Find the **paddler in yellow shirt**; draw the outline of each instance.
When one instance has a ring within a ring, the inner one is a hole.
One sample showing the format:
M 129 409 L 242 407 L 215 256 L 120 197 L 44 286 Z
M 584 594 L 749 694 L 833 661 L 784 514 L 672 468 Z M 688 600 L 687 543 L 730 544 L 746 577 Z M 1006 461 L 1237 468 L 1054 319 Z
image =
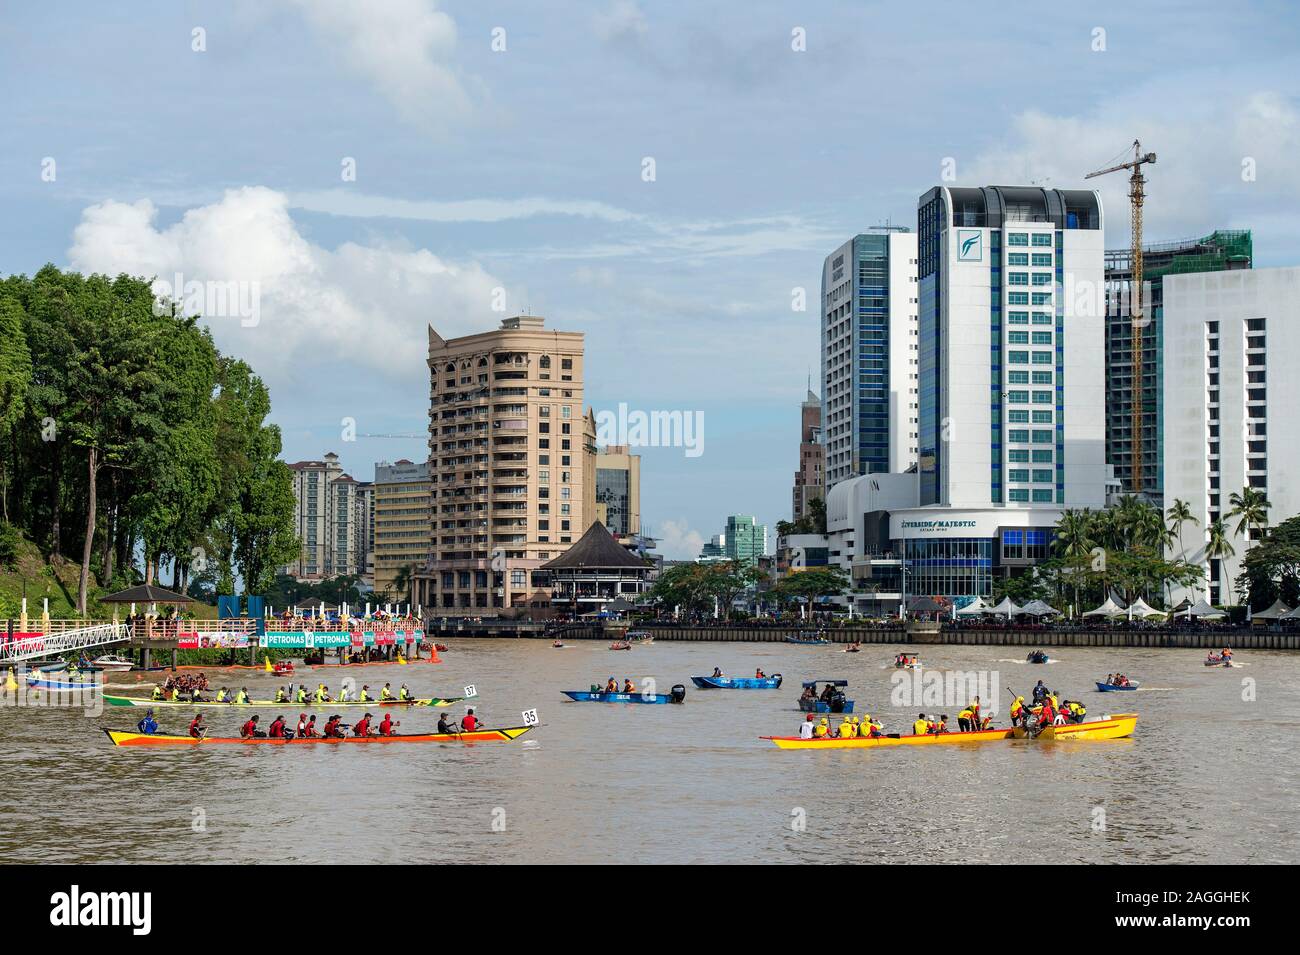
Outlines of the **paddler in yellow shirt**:
M 289 697 L 285 688 L 282 686 L 277 689 L 274 701 L 276 703 L 289 703 Z
M 314 694 L 314 703 L 322 703 L 331 702 L 331 698 L 324 683 L 320 683 Z
M 839 738 L 850 739 L 855 737 L 856 731 L 849 716 L 845 715 L 837 730 Z
M 164 690 L 160 684 L 155 684 L 151 693 L 151 700 L 156 702 L 164 700 Z
M 924 713 L 921 713 L 913 725 L 913 735 L 922 736 L 928 733 L 930 725 Z
M 246 687 L 242 687 L 236 695 L 234 702 L 237 705 L 248 705 L 250 702 L 250 698 L 248 693 Z
M 298 686 L 295 696 L 295 701 L 297 704 L 304 705 L 308 702 L 308 692 L 306 689 L 305 684 Z
M 391 683 L 385 683 L 384 687 L 381 689 L 380 700 L 384 702 L 393 701 L 393 695 L 391 689 Z
M 823 716 L 819 721 L 814 729 L 814 738 L 826 738 L 830 736 L 829 720 Z
M 963 732 L 967 732 L 973 729 L 974 712 L 970 705 L 959 711 L 958 718 L 959 731 Z
M 407 684 L 403 683 L 399 690 L 399 700 L 405 701 L 413 699 Z
M 1016 696 L 1016 697 L 1010 709 L 1009 714 L 1010 719 L 1013 726 L 1023 723 L 1025 713 L 1024 700 L 1023 696 Z
M 860 735 L 870 738 L 880 738 L 883 734 L 883 725 L 879 722 L 868 715 L 863 718 Z
M 368 691 L 369 689 L 368 685 L 363 685 L 360 694 L 358 698 L 358 702 L 365 703 L 370 702 L 374 702 L 374 698 L 370 696 Z

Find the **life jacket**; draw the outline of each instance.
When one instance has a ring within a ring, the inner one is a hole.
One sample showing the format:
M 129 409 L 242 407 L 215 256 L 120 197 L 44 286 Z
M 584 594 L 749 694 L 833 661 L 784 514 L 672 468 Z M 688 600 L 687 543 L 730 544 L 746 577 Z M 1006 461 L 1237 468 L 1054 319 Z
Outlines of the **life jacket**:
M 240 729 L 241 738 L 248 738 L 252 737 L 256 729 L 256 725 L 250 718 Z
M 325 702 L 324 697 L 327 695 L 323 687 L 318 687 L 313 695 L 316 703 Z
M 404 685 L 399 692 L 399 699 L 403 700 L 407 700 L 411 698 L 409 689 Z
M 374 699 L 363 689 L 360 694 L 358 698 L 358 702 L 370 702 Z
M 161 687 L 155 685 L 155 686 L 151 694 L 151 699 L 155 701 L 162 700 L 164 697 L 164 693 Z
M 268 732 L 268 736 L 275 738 L 282 738 L 284 735 L 285 725 L 282 720 L 278 719 L 271 723 Z
M 288 702 L 288 697 L 283 688 L 279 688 L 276 693 L 275 702 L 278 703 L 283 703 Z
M 919 719 L 913 722 L 913 731 L 914 735 L 925 735 L 928 731 L 930 725 L 926 720 Z
M 196 717 L 189 725 L 189 731 L 188 729 L 189 736 L 197 738 L 199 735 L 199 728 L 201 721 L 201 717 Z
M 384 719 L 379 726 L 379 733 L 383 736 L 392 736 L 393 726 L 391 716 L 386 715 Z
M 982 720 L 980 726 L 981 729 L 988 729 L 992 721 L 992 716 L 985 716 Z
M 381 699 L 386 701 L 392 699 L 392 694 L 390 689 L 386 685 L 381 691 Z
M 229 697 L 228 693 L 225 689 L 221 689 L 223 690 L 218 691 L 216 698 L 216 702 L 223 703 L 228 702 Z
M 235 696 L 235 704 L 247 704 L 249 701 L 249 697 L 246 691 L 242 690 Z
M 828 734 L 828 726 L 819 723 L 814 726 L 814 736 L 818 738 L 825 738 Z
M 353 727 L 354 736 L 362 737 L 369 735 L 369 719 L 363 717 Z
M 974 713 L 969 707 L 960 711 L 958 717 L 959 719 L 963 719 L 969 721 L 974 717 Z
M 846 720 L 839 725 L 839 734 L 841 738 L 852 738 L 857 735 L 852 723 Z
M 171 694 L 171 700 L 175 702 L 180 702 L 180 691 L 178 687 L 174 687 Z
M 625 681 L 623 692 L 628 694 L 635 693 L 635 688 L 631 681 Z
M 304 703 L 307 701 L 308 695 L 305 687 L 300 686 L 297 691 L 296 696 L 296 703 Z

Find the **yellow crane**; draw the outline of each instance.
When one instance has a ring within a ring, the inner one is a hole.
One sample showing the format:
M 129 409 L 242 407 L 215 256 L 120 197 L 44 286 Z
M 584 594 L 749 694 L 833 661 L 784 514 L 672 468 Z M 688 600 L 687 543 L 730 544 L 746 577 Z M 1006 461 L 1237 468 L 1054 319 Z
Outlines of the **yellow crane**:
M 1156 153 L 1142 153 L 1140 141 L 1136 140 L 1132 143 L 1133 160 L 1095 171 L 1086 175 L 1087 179 L 1126 169 L 1131 170 L 1130 181 L 1131 224 L 1132 237 L 1130 295 L 1132 375 L 1131 464 L 1131 493 L 1140 494 L 1143 488 L 1142 475 L 1143 363 L 1143 305 L 1142 298 L 1143 276 L 1143 208 L 1145 179 L 1141 165 L 1156 162 Z

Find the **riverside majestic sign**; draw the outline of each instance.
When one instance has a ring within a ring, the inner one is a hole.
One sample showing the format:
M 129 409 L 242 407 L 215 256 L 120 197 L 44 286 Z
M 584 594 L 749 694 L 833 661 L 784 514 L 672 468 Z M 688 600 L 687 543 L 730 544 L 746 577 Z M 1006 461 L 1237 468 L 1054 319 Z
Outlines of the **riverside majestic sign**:
M 938 533 L 956 529 L 964 529 L 975 528 L 978 523 L 974 520 L 905 520 L 901 521 L 901 528 L 926 533 Z

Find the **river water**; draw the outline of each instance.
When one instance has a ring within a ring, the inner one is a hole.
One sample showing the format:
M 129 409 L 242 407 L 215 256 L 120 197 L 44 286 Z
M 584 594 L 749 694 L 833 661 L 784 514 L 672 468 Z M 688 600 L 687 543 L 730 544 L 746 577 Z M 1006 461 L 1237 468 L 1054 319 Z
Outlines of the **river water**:
M 1004 723 L 1009 688 L 1025 694 L 1036 679 L 1088 705 L 1090 717 L 1131 710 L 1141 717 L 1130 740 L 1063 743 L 1002 742 L 960 747 L 896 747 L 872 750 L 782 751 L 757 737 L 797 732 L 800 680 L 846 678 L 859 707 L 902 733 L 922 706 L 899 698 L 888 663 L 901 646 L 872 646 L 848 655 L 841 648 L 732 643 L 659 643 L 619 653 L 593 642 L 558 651 L 542 640 L 452 640 L 441 665 L 382 666 L 345 671 L 373 688 L 407 681 L 417 696 L 458 695 L 471 683 L 489 725 L 520 725 L 522 710 L 536 708 L 542 726 L 510 744 L 136 749 L 111 747 L 100 728 L 130 729 L 143 711 L 118 707 L 89 718 L 78 710 L 0 708 L 0 850 L 5 861 L 130 862 L 816 863 L 823 862 L 1295 863 L 1300 857 L 1296 804 L 1300 781 L 1300 656 L 1265 651 L 1238 653 L 1238 669 L 1205 669 L 1201 650 L 1061 649 L 1060 662 L 1030 667 L 1009 647 L 921 647 L 926 668 L 981 673 L 997 682 Z M 688 686 L 684 706 L 568 703 L 560 689 L 584 689 L 611 676 Z M 776 691 L 698 691 L 688 680 L 716 667 L 731 675 L 752 676 L 756 666 L 786 678 Z M 1099 694 L 1093 682 L 1118 668 L 1145 686 L 1135 693 Z M 276 678 L 247 672 L 228 678 L 258 697 L 273 695 Z M 208 710 L 210 735 L 236 735 L 241 716 Z M 403 731 L 432 732 L 439 710 L 403 713 Z M 183 733 L 187 710 L 163 712 L 163 729 Z M 303 677 L 338 682 L 342 670 L 299 670 Z

